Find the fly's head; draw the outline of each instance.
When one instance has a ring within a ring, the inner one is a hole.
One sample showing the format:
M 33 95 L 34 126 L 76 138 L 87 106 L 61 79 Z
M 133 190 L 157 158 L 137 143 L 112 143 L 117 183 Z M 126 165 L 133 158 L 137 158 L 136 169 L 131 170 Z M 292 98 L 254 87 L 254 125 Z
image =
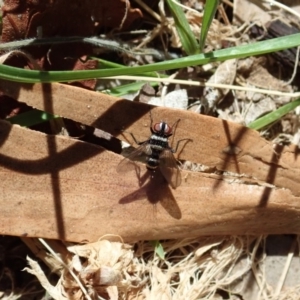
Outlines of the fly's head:
M 158 123 L 155 123 L 152 128 L 152 132 L 160 136 L 164 137 L 168 137 L 172 135 L 172 127 L 170 127 L 167 123 L 162 121 L 163 122 Z

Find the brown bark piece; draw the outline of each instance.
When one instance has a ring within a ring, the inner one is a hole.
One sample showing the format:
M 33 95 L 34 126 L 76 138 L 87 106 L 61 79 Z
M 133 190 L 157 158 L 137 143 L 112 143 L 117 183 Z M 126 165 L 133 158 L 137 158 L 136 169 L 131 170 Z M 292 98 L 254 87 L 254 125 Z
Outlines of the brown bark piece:
M 91 145 L 61 137 L 49 136 L 16 126 L 11 126 L 2 120 L 1 127 L 0 179 L 2 184 L 0 201 L 1 208 L 0 234 L 37 236 L 75 241 L 95 241 L 101 236 L 108 233 L 121 235 L 126 241 L 142 239 L 154 239 L 187 237 L 200 234 L 247 234 L 299 232 L 299 198 L 293 196 L 288 189 L 278 189 L 252 184 L 245 184 L 234 181 L 225 181 L 215 175 L 187 172 L 182 172 L 184 180 L 178 189 L 172 190 L 161 181 L 152 187 L 139 187 L 138 181 L 135 175 L 130 176 L 117 173 L 115 168 L 120 160 L 120 156 Z M 158 199 L 155 204 L 152 199 Z
M 107 131 L 122 138 L 131 136 L 119 131 L 123 128 L 136 135 L 139 140 L 149 137 L 149 110 L 156 121 L 165 120 L 172 123 L 180 118 L 174 141 L 184 138 L 192 138 L 193 142 L 187 143 L 179 154 L 180 158 L 204 164 L 213 168 L 234 173 L 220 175 L 182 171 L 182 185 L 173 191 L 158 174 L 155 180 L 150 180 L 142 163 L 140 176 L 147 180 L 141 187 L 135 171 L 125 175 L 115 172 L 121 156 L 92 145 L 66 138 L 50 136 L 6 123 L 2 121 L 0 127 L 0 153 L 1 211 L 0 234 L 38 236 L 76 241 L 94 241 L 104 234 L 119 234 L 126 240 L 173 238 L 203 234 L 224 234 L 299 233 L 299 189 L 297 180 L 300 170 L 296 147 L 276 147 L 259 136 L 257 132 L 233 123 L 188 112 L 127 101 L 91 91 L 60 84 L 38 84 L 32 85 L 0 81 L 0 89 L 6 94 L 30 105 Z
M 193 143 L 188 143 L 179 151 L 179 158 L 217 168 L 222 171 L 228 171 L 243 175 L 246 179 L 253 178 L 264 183 L 272 184 L 279 188 L 289 188 L 295 196 L 300 196 L 300 188 L 298 182 L 300 175 L 300 162 L 298 158 L 299 150 L 296 146 L 284 147 L 272 144 L 259 136 L 259 133 L 240 125 L 222 120 L 185 111 L 162 107 L 154 107 L 150 105 L 120 99 L 103 94 L 61 84 L 24 84 L 0 80 L 0 90 L 7 95 L 36 108 L 102 129 L 121 139 L 134 143 L 130 135 L 122 131 L 132 132 L 139 141 L 145 140 L 150 136 L 149 128 L 150 122 L 149 113 L 151 109 L 154 121 L 164 120 L 171 124 L 180 119 L 179 125 L 176 130 L 174 142 L 181 139 L 188 138 L 192 139 Z

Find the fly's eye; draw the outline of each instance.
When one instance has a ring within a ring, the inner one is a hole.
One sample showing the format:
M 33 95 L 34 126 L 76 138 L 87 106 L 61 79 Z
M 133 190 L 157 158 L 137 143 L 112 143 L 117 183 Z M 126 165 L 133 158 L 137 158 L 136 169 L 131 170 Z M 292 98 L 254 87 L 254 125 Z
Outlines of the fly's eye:
M 153 127 L 153 130 L 156 132 L 162 133 L 167 135 L 172 133 L 172 129 L 167 123 L 163 122 L 160 123 L 155 123 Z
M 164 133 L 167 134 L 167 135 L 172 133 L 172 129 L 168 124 L 164 123 L 165 124 L 164 129 Z
M 162 123 L 155 123 L 153 126 L 153 130 L 156 132 L 160 132 L 162 129 Z

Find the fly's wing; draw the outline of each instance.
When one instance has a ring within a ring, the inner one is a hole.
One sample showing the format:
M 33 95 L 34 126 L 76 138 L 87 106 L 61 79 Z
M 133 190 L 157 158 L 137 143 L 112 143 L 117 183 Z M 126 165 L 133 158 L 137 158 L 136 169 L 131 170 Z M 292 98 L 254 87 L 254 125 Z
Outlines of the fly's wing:
M 135 171 L 139 169 L 139 166 L 134 162 L 137 161 L 143 161 L 145 160 L 145 156 L 150 154 L 148 154 L 150 150 L 148 141 L 146 141 L 136 149 L 132 152 L 119 163 L 117 167 L 117 172 L 122 173 L 124 173 L 130 171 Z
M 177 164 L 177 162 L 171 150 L 167 149 L 163 151 L 162 152 L 159 158 L 159 165 L 161 172 L 173 189 L 176 189 L 181 183 L 181 175 L 180 170 Z

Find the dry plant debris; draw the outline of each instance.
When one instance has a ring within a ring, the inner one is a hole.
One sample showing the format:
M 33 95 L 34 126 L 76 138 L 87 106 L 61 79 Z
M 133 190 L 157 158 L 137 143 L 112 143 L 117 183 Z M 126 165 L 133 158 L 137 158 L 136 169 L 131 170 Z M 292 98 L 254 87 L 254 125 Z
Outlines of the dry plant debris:
M 79 36 L 86 37 L 95 36 L 103 28 L 121 28 L 125 30 L 131 25 L 134 20 L 142 17 L 140 10 L 131 8 L 129 0 L 97 1 L 72 1 L 71 6 L 69 1 L 55 1 L 47 0 L 35 2 L 36 1 L 26 1 L 20 2 L 6 0 L 2 6 L 3 16 L 2 31 L 1 42 L 7 42 L 34 37 L 40 37 L 47 38 L 60 36 L 61 37 Z M 93 54 L 93 47 L 87 44 L 77 43 L 76 44 L 54 45 L 43 46 L 26 49 L 35 60 L 41 69 L 46 70 L 85 70 L 94 69 L 98 66 L 96 60 L 88 59 L 88 55 Z M 95 88 L 96 80 L 88 80 L 76 84 L 91 89 Z M 25 63 L 16 55 L 10 64 L 23 67 Z M 31 64 L 28 64 L 31 69 Z
M 161 241 L 165 254 L 165 260 L 161 260 L 154 250 L 152 244 L 146 241 L 137 243 L 134 252 L 131 245 L 125 244 L 112 237 L 85 245 L 67 246 L 69 253 L 58 258 L 65 262 L 59 269 L 56 262 L 53 268 L 60 278 L 55 286 L 50 284 L 39 265 L 33 260 L 28 258 L 29 267 L 25 270 L 38 277 L 43 286 L 53 299 L 105 299 L 223 299 L 227 297 L 231 299 L 238 299 L 242 297 L 249 299 L 297 299 L 300 285 L 285 288 L 278 296 L 282 286 L 282 280 L 288 273 L 285 268 L 281 268 L 280 281 L 274 283 L 270 278 L 266 278 L 267 253 L 268 241 L 265 237 L 215 237 Z M 294 237 L 291 246 L 290 253 L 294 254 L 298 241 Z M 84 286 L 84 291 L 78 283 L 78 279 Z M 75 278 L 70 273 L 70 269 L 75 274 Z M 252 288 L 247 287 L 251 281 Z M 288 258 L 284 263 L 288 263 Z M 67 263 L 67 268 L 63 265 Z

